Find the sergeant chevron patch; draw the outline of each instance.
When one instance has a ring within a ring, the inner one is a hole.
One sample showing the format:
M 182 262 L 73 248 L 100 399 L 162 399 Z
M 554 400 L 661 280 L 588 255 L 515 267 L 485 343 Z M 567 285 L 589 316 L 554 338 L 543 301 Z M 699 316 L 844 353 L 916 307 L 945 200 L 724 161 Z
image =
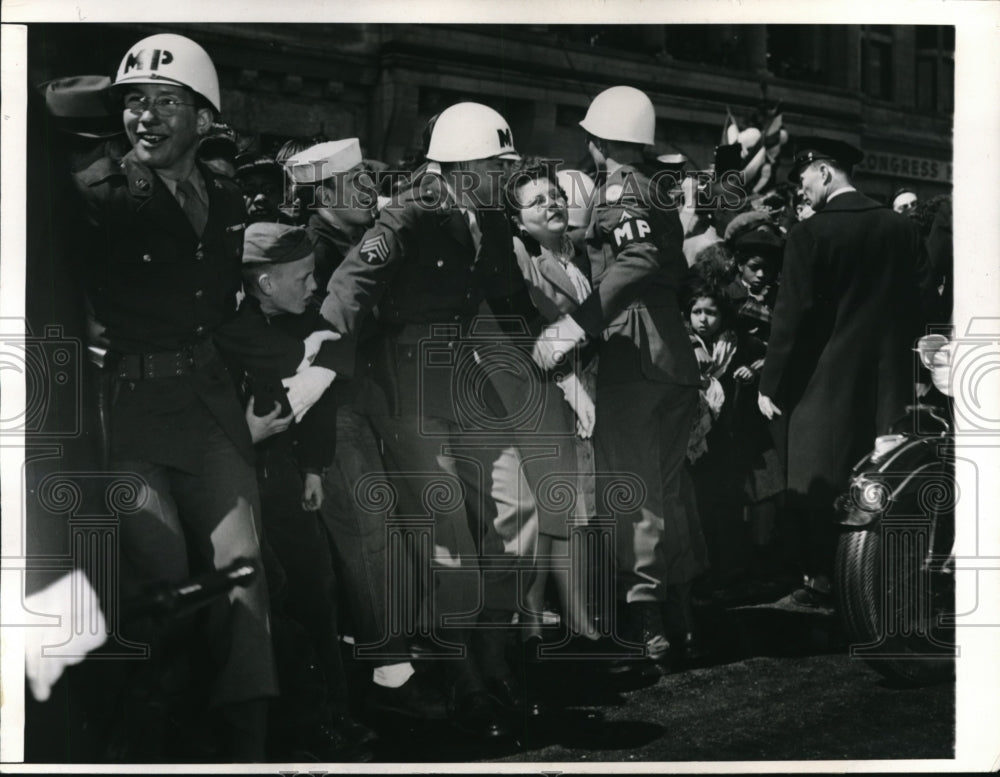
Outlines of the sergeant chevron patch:
M 389 254 L 387 243 L 383 234 L 379 234 L 364 241 L 359 248 L 360 253 L 365 262 L 371 265 L 379 265 L 385 263 Z

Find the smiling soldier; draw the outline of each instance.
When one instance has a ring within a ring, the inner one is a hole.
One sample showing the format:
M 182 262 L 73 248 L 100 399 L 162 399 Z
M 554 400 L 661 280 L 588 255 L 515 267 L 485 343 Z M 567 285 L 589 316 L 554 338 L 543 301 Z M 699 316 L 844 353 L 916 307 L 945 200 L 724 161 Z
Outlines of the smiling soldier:
M 238 187 L 196 161 L 197 148 L 221 110 L 217 71 L 207 53 L 195 42 L 179 35 L 158 34 L 136 43 L 121 61 L 112 88 L 132 150 L 119 162 L 103 157 L 75 177 L 86 204 L 90 231 L 79 241 L 89 300 L 108 347 L 105 365 L 111 385 L 109 462 L 112 470 L 137 476 L 142 483 L 136 512 L 122 516 L 119 532 L 124 586 L 180 582 L 199 572 L 221 568 L 241 557 L 260 562 L 259 506 L 250 433 L 231 378 L 218 347 L 267 349 L 267 334 L 248 330 L 235 318 L 237 292 L 240 288 L 245 210 Z M 209 720 L 221 732 L 222 757 L 234 760 L 262 760 L 267 698 L 276 694 L 266 584 L 262 576 L 209 609 L 204 632 L 184 641 L 207 664 L 212 680 L 185 705 L 185 719 L 197 720 L 192 706 L 212 710 Z M 147 662 L 131 685 L 148 688 L 155 701 L 163 675 L 154 671 L 159 662 Z M 306 353 L 297 344 L 286 356 L 294 369 Z M 142 723 L 162 737 L 163 719 Z

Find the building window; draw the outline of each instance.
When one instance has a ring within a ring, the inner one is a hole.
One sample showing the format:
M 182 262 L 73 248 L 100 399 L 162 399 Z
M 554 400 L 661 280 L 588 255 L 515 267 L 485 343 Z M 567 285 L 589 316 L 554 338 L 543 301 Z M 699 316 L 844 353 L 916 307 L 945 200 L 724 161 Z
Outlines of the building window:
M 861 64 L 862 90 L 868 95 L 878 99 L 893 100 L 893 70 L 892 66 L 893 46 L 891 29 L 884 26 L 868 26 L 862 28 Z
M 780 78 L 817 84 L 828 85 L 832 83 L 829 67 L 830 59 L 830 35 L 836 30 L 832 27 L 822 28 L 815 25 L 771 24 L 767 26 L 767 62 L 769 71 Z
M 937 63 L 935 59 L 918 56 L 916 75 L 916 107 L 921 110 L 937 110 Z
M 922 25 L 917 27 L 916 48 L 915 90 L 917 99 L 917 107 L 922 110 L 948 113 L 953 111 L 954 75 L 954 44 L 955 36 L 954 27 Z

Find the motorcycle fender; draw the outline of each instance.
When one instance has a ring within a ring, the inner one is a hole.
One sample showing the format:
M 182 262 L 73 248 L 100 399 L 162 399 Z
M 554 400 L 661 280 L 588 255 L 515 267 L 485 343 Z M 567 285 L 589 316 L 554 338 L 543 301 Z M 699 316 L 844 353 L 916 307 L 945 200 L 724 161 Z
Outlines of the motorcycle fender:
M 867 511 L 856 507 L 852 507 L 845 510 L 838 511 L 836 523 L 844 528 L 853 529 L 860 529 L 869 528 L 877 523 L 882 518 L 882 513 Z

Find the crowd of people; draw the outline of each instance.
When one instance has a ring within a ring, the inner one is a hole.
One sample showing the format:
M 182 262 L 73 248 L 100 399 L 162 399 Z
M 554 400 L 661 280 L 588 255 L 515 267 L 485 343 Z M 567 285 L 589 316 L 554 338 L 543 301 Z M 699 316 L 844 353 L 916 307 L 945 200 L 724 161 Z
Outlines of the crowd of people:
M 950 316 L 950 205 L 923 215 L 913 192 L 899 192 L 890 211 L 851 185 L 856 148 L 825 138 L 797 138 L 786 186 L 761 194 L 696 184 L 674 160 L 652 155 L 656 117 L 650 97 L 630 86 L 614 86 L 596 95 L 579 127 L 594 166 L 585 171 L 519 155 L 507 120 L 494 109 L 474 102 L 455 103 L 427 123 L 421 155 L 392 165 L 365 157 L 358 138 L 289 139 L 280 149 L 245 149 L 226 124 L 215 68 L 204 48 L 180 35 L 159 33 L 126 51 L 114 79 L 86 75 L 49 82 L 41 91 L 54 148 L 45 212 L 66 237 L 29 242 L 29 298 L 51 298 L 40 272 L 76 278 L 60 316 L 75 315 L 92 357 L 84 408 L 93 461 L 141 480 L 135 507 L 119 518 L 121 600 L 249 560 L 257 577 L 190 613 L 118 623 L 124 638 L 151 646 L 151 660 L 123 665 L 106 757 L 147 761 L 179 758 L 168 737 L 198 737 L 197 757 L 222 760 L 367 761 L 386 716 L 450 720 L 462 735 L 483 741 L 507 738 L 557 705 L 538 678 L 571 660 L 592 677 L 681 670 L 714 648 L 699 638 L 695 606 L 771 584 L 798 607 L 822 610 L 831 604 L 832 506 L 852 466 L 913 395 L 912 345 L 927 323 Z

